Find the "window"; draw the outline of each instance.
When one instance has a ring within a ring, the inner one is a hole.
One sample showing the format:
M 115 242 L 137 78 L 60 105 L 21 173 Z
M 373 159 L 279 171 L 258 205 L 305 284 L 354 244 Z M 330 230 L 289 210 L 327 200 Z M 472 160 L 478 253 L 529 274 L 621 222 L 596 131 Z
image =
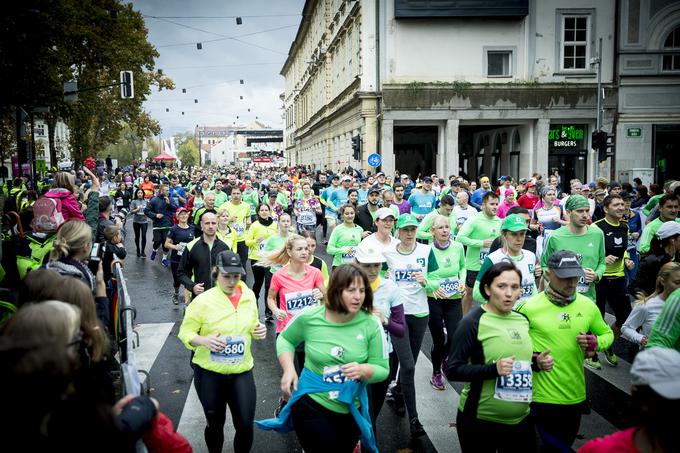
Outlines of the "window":
M 564 15 L 562 18 L 562 48 L 561 69 L 566 70 L 583 70 L 587 69 L 587 58 L 589 47 L 588 40 L 590 15 Z
M 680 71 L 680 27 L 677 27 L 669 34 L 664 43 L 663 47 L 664 51 L 671 50 L 678 50 L 679 53 L 663 55 L 662 71 Z
M 508 77 L 512 75 L 512 51 L 487 51 L 487 76 L 492 77 Z

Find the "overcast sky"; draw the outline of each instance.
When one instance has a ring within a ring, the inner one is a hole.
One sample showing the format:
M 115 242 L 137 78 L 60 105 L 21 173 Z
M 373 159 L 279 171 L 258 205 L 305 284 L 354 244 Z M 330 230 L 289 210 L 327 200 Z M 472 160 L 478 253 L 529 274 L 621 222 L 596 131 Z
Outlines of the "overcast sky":
M 193 131 L 194 126 L 226 126 L 235 123 L 245 125 L 256 119 L 268 126 L 279 128 L 283 126 L 280 96 L 284 88 L 284 79 L 279 74 L 300 22 L 305 0 L 133 0 L 133 7 L 144 15 L 149 34 L 149 40 L 160 54 L 155 65 L 175 82 L 176 90 L 151 93 L 144 108 L 161 123 L 163 137 L 169 137 L 178 132 Z M 243 24 L 237 26 L 235 18 L 223 16 L 242 16 Z M 197 50 L 197 42 L 202 42 L 202 50 Z M 239 79 L 245 80 L 240 86 Z

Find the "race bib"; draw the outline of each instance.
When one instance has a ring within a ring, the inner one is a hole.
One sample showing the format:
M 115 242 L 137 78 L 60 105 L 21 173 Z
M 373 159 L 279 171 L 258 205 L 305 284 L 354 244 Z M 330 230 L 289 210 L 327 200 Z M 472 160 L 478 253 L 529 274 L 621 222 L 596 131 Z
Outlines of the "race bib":
M 523 284 L 521 288 L 521 292 L 520 299 L 528 298 L 532 295 L 534 286 L 533 284 Z
M 182 255 L 186 247 L 187 243 L 185 242 L 181 242 L 178 244 L 180 247 L 178 251 L 177 249 L 177 255 L 180 256 Z
M 485 260 L 489 253 L 490 248 L 482 248 L 481 250 L 480 248 L 479 259 L 480 263 L 482 263 L 483 265 L 484 260 Z
M 517 402 L 530 403 L 532 399 L 532 376 L 531 363 L 528 361 L 515 361 L 513 364 L 513 370 L 508 376 L 499 376 L 496 381 L 494 398 L 499 400 Z
M 307 225 L 312 225 L 316 223 L 316 216 L 314 212 L 310 211 L 301 211 L 298 217 L 298 221 L 300 224 Z
M 590 286 L 585 280 L 585 276 L 580 276 L 577 285 L 577 292 L 581 293 L 585 293 L 588 292 Z
M 346 380 L 346 376 L 342 373 L 341 366 L 342 365 L 324 366 L 323 375 L 323 381 L 327 383 L 336 384 L 343 384 Z M 329 398 L 333 400 L 338 398 L 339 392 L 337 391 L 329 391 Z
M 243 224 L 239 223 L 233 223 L 232 226 L 237 235 L 237 236 L 242 237 L 245 231 L 245 228 Z
M 415 268 L 411 269 L 396 269 L 394 272 L 394 279 L 396 284 L 400 286 L 409 287 L 414 287 L 419 286 L 415 278 L 414 274 L 418 272 L 422 272 L 422 268 Z
M 259 250 L 262 251 L 265 249 L 265 241 L 263 241 L 259 243 Z
M 310 306 L 316 305 L 318 302 L 316 298 L 312 294 L 311 289 L 306 291 L 294 292 L 285 294 L 284 298 L 286 306 L 286 311 L 294 316 L 300 313 L 304 309 Z
M 341 256 L 342 261 L 345 263 L 349 263 L 353 262 L 354 257 L 356 253 L 356 248 L 353 248 L 351 252 L 347 253 L 343 253 Z
M 116 206 L 118 207 L 122 207 L 124 204 L 124 202 L 122 198 L 120 198 L 116 200 Z
M 452 297 L 460 292 L 460 282 L 456 279 L 451 278 L 447 278 L 440 281 L 440 289 L 444 294 L 448 298 Z
M 228 335 L 221 338 L 225 341 L 226 345 L 223 351 L 219 352 L 211 352 L 211 362 L 233 365 L 243 363 L 245 352 L 245 334 L 240 334 L 238 335 Z

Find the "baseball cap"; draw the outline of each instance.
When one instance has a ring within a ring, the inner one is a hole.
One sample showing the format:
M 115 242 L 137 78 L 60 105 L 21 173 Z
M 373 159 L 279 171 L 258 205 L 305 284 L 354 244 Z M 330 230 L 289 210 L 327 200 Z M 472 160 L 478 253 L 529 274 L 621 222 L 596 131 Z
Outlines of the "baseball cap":
M 374 263 L 382 263 L 386 261 L 385 257 L 377 247 L 373 245 L 365 243 L 361 243 L 357 248 L 355 258 L 359 263 L 369 264 Z
M 407 174 L 401 174 L 401 179 L 405 179 L 409 178 L 409 175 Z
M 418 227 L 418 221 L 414 214 L 407 213 L 403 213 L 399 218 L 397 222 L 397 228 L 399 229 L 409 227 Z
M 422 180 L 422 182 L 429 182 L 429 183 L 433 182 L 433 179 L 429 176 L 425 176 Z
M 585 274 L 576 254 L 570 251 L 564 250 L 559 250 L 550 256 L 547 262 L 549 269 L 553 271 L 558 278 L 562 278 L 585 277 Z
M 609 185 L 609 188 L 622 187 L 620 182 L 616 181 L 611 181 Z
M 537 186 L 535 185 L 537 184 L 532 181 L 528 181 L 527 183 L 526 181 L 525 188 L 533 187 Z
M 178 207 L 175 214 L 178 215 L 182 212 L 188 212 L 188 209 L 185 207 Z
M 269 198 L 274 197 L 278 197 L 278 192 L 274 190 L 272 190 L 268 192 L 268 196 Z
M 331 179 L 339 179 L 340 177 L 341 176 L 337 174 L 333 174 L 331 177 Z
M 680 399 L 680 380 L 677 379 L 680 374 L 680 352 L 671 348 L 653 347 L 639 352 L 636 356 L 630 370 L 631 376 L 631 383 L 634 385 L 646 385 L 652 388 L 656 393 L 665 398 L 673 400 Z
M 352 178 L 350 176 L 346 175 L 341 178 L 341 181 L 351 181 Z
M 676 235 L 680 235 L 680 224 L 676 221 L 665 221 L 660 227 L 657 231 L 656 235 L 657 235 L 659 239 L 665 239 Z
M 381 193 L 381 189 L 377 186 L 375 185 L 373 186 L 372 186 L 368 189 L 367 194 L 376 193 L 380 194 Z
M 245 272 L 242 266 L 240 258 L 237 254 L 231 251 L 227 250 L 219 253 L 217 257 L 216 263 L 218 270 L 222 273 L 239 273 L 245 276 Z
M 382 207 L 377 210 L 376 217 L 376 219 L 384 220 L 386 218 L 390 216 L 394 218 L 395 216 L 394 212 L 389 208 L 385 207 Z
M 504 193 L 504 195 L 507 197 L 516 195 L 512 189 L 506 189 Z
M 582 191 L 590 191 L 591 189 L 589 185 L 583 185 L 581 188 Z
M 480 178 L 480 183 L 484 183 L 489 182 L 489 178 L 485 176 L 485 177 Z
M 378 172 L 376 175 L 376 177 L 381 176 L 385 176 L 385 173 L 383 172 Z
M 602 189 L 599 189 L 597 190 L 593 193 L 597 196 L 601 195 L 605 195 L 606 193 L 606 191 Z
M 506 217 L 503 221 L 501 228 L 503 230 L 511 231 L 515 232 L 527 230 L 527 224 L 525 218 L 518 214 L 511 214 Z
M 624 190 L 625 191 L 621 191 L 619 194 L 620 197 L 625 200 L 630 200 L 632 197 L 630 193 Z

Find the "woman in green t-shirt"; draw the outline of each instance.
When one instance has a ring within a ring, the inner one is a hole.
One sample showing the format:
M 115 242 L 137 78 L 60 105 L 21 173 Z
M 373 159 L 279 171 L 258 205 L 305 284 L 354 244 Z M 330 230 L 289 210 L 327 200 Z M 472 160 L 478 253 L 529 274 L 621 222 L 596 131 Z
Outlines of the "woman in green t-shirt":
M 333 268 L 345 264 L 353 262 L 356 249 L 362 239 L 363 228 L 354 224 L 356 212 L 354 206 L 348 203 L 341 206 L 338 210 L 338 214 L 343 223 L 335 227 L 330 237 L 326 250 L 328 254 L 334 256 L 332 264 Z
M 461 321 L 453 337 L 453 348 L 448 359 L 447 377 L 452 380 L 466 382 L 460 397 L 457 419 L 457 429 L 462 452 L 535 451 L 535 431 L 529 415 L 529 405 L 532 399 L 532 372 L 552 370 L 553 360 L 549 350 L 534 354 L 529 330 L 529 323 L 526 317 L 511 310 L 521 293 L 522 274 L 511 261 L 503 261 L 492 266 L 484 275 L 480 283 L 480 291 L 487 303 L 470 311 Z

